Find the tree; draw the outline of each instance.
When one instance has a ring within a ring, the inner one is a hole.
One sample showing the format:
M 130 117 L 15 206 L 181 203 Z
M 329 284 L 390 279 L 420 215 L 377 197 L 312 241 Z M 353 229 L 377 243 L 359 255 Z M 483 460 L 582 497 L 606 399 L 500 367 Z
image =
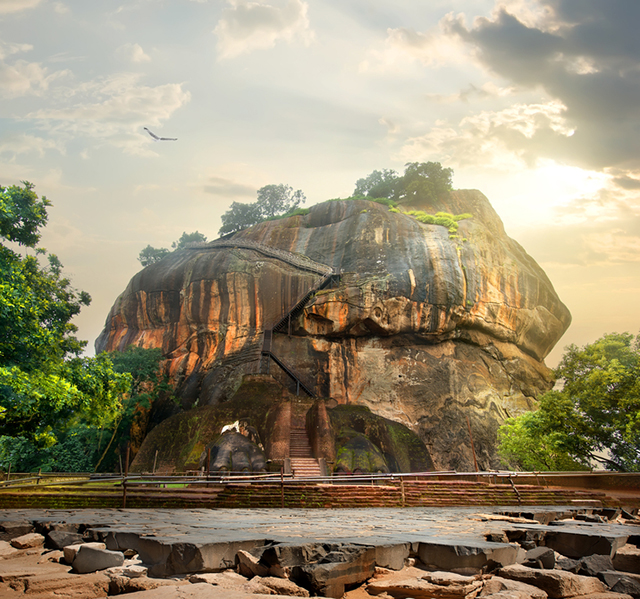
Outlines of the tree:
M 161 260 L 165 257 L 171 253 L 169 249 L 163 248 L 155 248 L 148 244 L 139 254 L 138 259 L 143 267 L 153 264 Z
M 184 231 L 179 240 L 172 243 L 172 248 L 175 250 L 184 249 L 188 244 L 195 243 L 206 243 L 208 238 L 196 230 L 195 232 L 188 234 Z
M 289 214 L 299 207 L 307 199 L 301 190 L 293 191 L 292 186 L 281 184 L 264 186 L 257 191 L 257 201 L 252 204 L 233 202 L 229 210 L 221 216 L 222 226 L 219 231 L 219 235 L 226 235 L 254 225 L 268 219 Z
M 166 248 L 155 248 L 149 245 L 139 252 L 138 259 L 144 268 L 161 260 L 172 253 L 172 251 Z M 197 231 L 188 234 L 184 231 L 179 240 L 172 242 L 171 246 L 174 251 L 182 249 L 191 243 L 206 243 L 207 239 L 202 233 Z
M 443 167 L 439 162 L 432 162 L 422 163 L 414 162 L 406 164 L 404 173 L 401 177 L 392 169 L 375 170 L 367 176 L 358 180 L 354 191 L 354 196 L 365 196 L 371 198 L 387 198 L 406 203 L 418 200 L 423 201 L 432 201 L 452 190 L 452 181 L 453 169 Z
M 563 388 L 545 393 L 540 397 L 538 410 L 510 420 L 499 430 L 499 451 L 511 465 L 527 468 L 537 464 L 542 469 L 568 468 L 572 462 L 586 468 L 597 462 L 609 470 L 628 471 L 640 471 L 640 336 L 613 333 L 583 347 L 572 345 L 568 347 L 555 373 L 564 383 Z
M 261 217 L 265 219 L 271 218 L 286 214 L 291 212 L 300 206 L 306 199 L 304 193 L 300 190 L 293 191 L 291 186 L 283 184 L 272 184 L 260 188 L 257 192 L 257 200 L 256 205 L 259 209 Z
M 111 431 L 111 436 L 95 466 L 98 469 L 114 471 L 118 464 L 117 453 L 130 442 L 134 456 L 143 440 L 150 409 L 161 394 L 170 395 L 172 390 L 167 376 L 161 372 L 162 351 L 158 348 L 146 348 L 130 346 L 123 352 L 115 351 L 108 354 L 116 372 L 130 375 L 130 385 L 123 401 L 123 408 Z
M 102 358 L 84 358 L 78 357 L 87 343 L 76 338 L 77 327 L 70 321 L 91 299 L 87 293 L 73 289 L 69 280 L 63 276 L 62 265 L 56 256 L 37 246 L 40 238 L 40 229 L 47 223 L 47 208 L 52 204 L 45 198 L 39 199 L 30 183 L 24 181 L 23 186 L 0 187 L 0 365 L 0 463 L 18 446 L 32 448 L 31 454 L 44 459 L 44 452 L 70 434 L 74 427 L 99 427 L 109 425 L 121 408 L 121 395 L 127 388 L 128 376 L 114 372 L 109 361 Z M 23 255 L 7 246 L 8 241 L 33 251 L 35 255 Z M 44 267 L 39 260 L 46 260 Z
M 389 169 L 384 169 L 381 171 L 375 170 L 368 176 L 357 181 L 353 195 L 357 197 L 362 196 L 373 198 L 393 198 L 400 178 L 396 171 Z
M 424 201 L 432 201 L 449 192 L 452 188 L 452 181 L 453 169 L 449 168 L 444 168 L 439 162 L 416 163 L 406 163 L 404 174 L 395 190 L 395 199 L 399 201 L 408 202 L 417 200 Z

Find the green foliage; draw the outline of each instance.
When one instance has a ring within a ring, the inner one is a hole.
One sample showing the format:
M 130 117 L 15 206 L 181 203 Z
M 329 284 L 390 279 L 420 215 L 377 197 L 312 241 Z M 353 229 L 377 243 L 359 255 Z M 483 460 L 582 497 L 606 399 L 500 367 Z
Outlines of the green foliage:
M 184 231 L 178 241 L 173 242 L 171 247 L 175 250 L 183 249 L 188 245 L 192 243 L 206 243 L 208 238 L 201 233 L 197 231 L 188 234 Z
M 161 260 L 172 253 L 171 251 L 165 248 L 155 248 L 148 244 L 139 254 L 138 259 L 144 268 Z M 184 231 L 179 239 L 171 244 L 173 251 L 179 250 L 185 248 L 188 244 L 195 243 L 206 243 L 207 239 L 204 235 L 197 231 L 188 234 Z
M 517 418 L 509 418 L 499 430 L 498 436 L 499 446 L 499 452 L 504 465 L 512 469 L 528 471 L 562 471 L 581 470 L 587 468 L 574 460 L 563 447 L 563 435 L 556 432 L 544 432 L 542 420 L 538 412 L 528 412 Z
M 383 169 L 382 171 L 374 170 L 371 174 L 364 178 L 358 179 L 353 195 L 355 197 L 380 198 L 391 198 L 395 195 L 395 191 L 400 177 L 396 171 L 389 169 Z
M 129 377 L 130 383 L 122 403 L 122 409 L 117 420 L 112 428 L 111 437 L 95 467 L 102 470 L 113 471 L 117 469 L 118 461 L 117 453 L 122 451 L 131 437 L 131 432 L 137 415 L 149 410 L 160 395 L 170 395 L 172 390 L 167 377 L 162 374 L 160 366 L 162 358 L 162 351 L 158 348 L 151 348 L 147 349 L 130 345 L 124 352 L 113 352 L 106 354 L 112 362 L 115 371 Z
M 47 223 L 47 213 L 46 208 L 52 204 L 44 196 L 40 199 L 33 190 L 34 185 L 24 180 L 23 187 L 14 186 L 6 187 L 0 186 L 0 237 L 27 247 L 35 247 L 40 238 L 39 229 Z
M 385 198 L 404 203 L 416 201 L 433 201 L 446 194 L 452 189 L 453 168 L 444 168 L 439 162 L 432 162 L 422 163 L 414 162 L 406 164 L 404 173 L 401 177 L 396 171 L 388 169 L 381 171 L 375 170 L 368 176 L 357 181 L 353 196 L 369 199 L 376 198 Z
M 307 208 L 295 208 L 295 209 L 277 218 L 286 218 L 296 216 L 304 216 L 308 214 L 309 214 L 310 210 Z
M 466 213 L 459 215 L 455 215 L 443 212 L 437 212 L 435 215 L 429 214 L 423 211 L 408 211 L 403 213 L 406 214 L 425 224 L 432 224 L 446 227 L 452 235 L 456 233 L 459 227 L 458 222 L 468 218 L 473 218 L 473 215 Z
M 40 236 L 40 229 L 47 221 L 46 208 L 51 205 L 45 198 L 39 200 L 30 183 L 24 183 L 24 187 L 0 187 L 0 236 L 3 242 L 0 248 L 0 463 L 6 466 L 11 456 L 32 454 L 43 463 L 48 451 L 60 442 L 73 437 L 79 428 L 108 426 L 117 416 L 121 408 L 121 395 L 128 387 L 128 377 L 114 372 L 110 360 L 103 358 L 78 358 L 86 343 L 73 336 L 77 329 L 70 321 L 90 299 L 88 293 L 76 291 L 62 272 L 62 265 L 56 256 L 36 247 Z M 14 242 L 36 251 L 34 255 L 23 256 L 6 246 L 4 242 Z M 46 266 L 41 265 L 39 258 L 46 258 Z M 25 444 L 32 448 L 28 452 Z
M 405 172 L 396 190 L 394 197 L 399 201 L 405 202 L 422 201 L 433 201 L 446 194 L 452 189 L 452 181 L 453 169 L 449 168 L 445 168 L 439 163 L 435 162 L 419 163 L 415 162 L 405 164 Z
M 229 210 L 221 216 L 222 226 L 219 231 L 219 235 L 226 235 L 254 225 L 269 219 L 290 214 L 300 206 L 307 199 L 301 190 L 293 191 L 292 186 L 281 184 L 272 184 L 260 188 L 257 192 L 257 201 L 252 204 L 233 202 Z
M 510 465 L 525 468 L 538 463 L 541 469 L 569 468 L 572 462 L 587 468 L 596 462 L 611 470 L 628 471 L 640 471 L 640 336 L 613 333 L 604 336 L 593 343 L 580 348 L 574 345 L 568 347 L 555 373 L 564 383 L 562 390 L 549 391 L 540 397 L 538 410 L 507 422 L 500 430 L 500 452 Z
M 163 248 L 155 248 L 148 244 L 139 254 L 138 259 L 143 267 L 153 264 L 161 260 L 165 257 L 171 253 L 169 249 Z

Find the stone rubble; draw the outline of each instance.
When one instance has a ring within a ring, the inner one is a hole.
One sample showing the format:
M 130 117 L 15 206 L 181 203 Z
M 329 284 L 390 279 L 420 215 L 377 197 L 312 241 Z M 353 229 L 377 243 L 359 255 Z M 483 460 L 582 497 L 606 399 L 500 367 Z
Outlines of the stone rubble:
M 385 534 L 380 525 L 377 539 L 372 535 L 322 539 L 285 527 L 288 537 L 271 529 L 269 535 L 227 535 L 195 526 L 186 535 L 179 527 L 173 537 L 158 535 L 151 530 L 117 524 L 105 514 L 99 523 L 79 526 L 77 522 L 10 520 L 0 521 L 0 529 L 6 540 L 0 541 L 0 597 L 8 599 L 29 595 L 35 599 L 104 597 L 125 594 L 132 599 L 193 598 L 208 597 L 230 599 L 320 596 L 338 599 L 479 599 L 640 599 L 639 519 L 622 518 L 620 511 L 609 515 L 592 510 L 572 514 L 558 511 L 559 519 L 553 520 L 548 512 L 540 513 L 540 521 L 520 514 L 485 514 L 464 520 L 460 527 L 467 534 L 429 538 L 418 531 L 405 536 Z M 397 512 L 402 518 L 419 517 L 420 511 Z M 331 511 L 327 511 L 327 520 L 337 516 Z M 482 530 L 482 523 L 490 525 L 492 530 Z M 77 541 L 80 536 L 82 543 L 64 544 L 68 541 Z M 267 510 L 255 516 L 267 518 Z M 142 511 L 123 514 L 145 515 Z

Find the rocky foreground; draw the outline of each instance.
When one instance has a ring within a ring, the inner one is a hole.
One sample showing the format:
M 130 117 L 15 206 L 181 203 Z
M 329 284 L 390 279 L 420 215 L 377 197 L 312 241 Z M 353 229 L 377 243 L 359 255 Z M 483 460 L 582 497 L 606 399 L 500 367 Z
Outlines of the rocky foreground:
M 493 596 L 502 599 L 619 599 L 640 598 L 640 519 L 623 510 L 561 508 L 545 511 L 523 508 L 516 512 L 477 513 L 472 510 L 338 510 L 293 512 L 286 510 L 151 510 L 46 511 L 15 510 L 0 512 L 0 597 L 107 597 L 126 593 L 130 598 L 209 597 L 239 598 L 258 595 L 363 599 L 374 597 L 401 599 L 415 598 L 468 599 Z

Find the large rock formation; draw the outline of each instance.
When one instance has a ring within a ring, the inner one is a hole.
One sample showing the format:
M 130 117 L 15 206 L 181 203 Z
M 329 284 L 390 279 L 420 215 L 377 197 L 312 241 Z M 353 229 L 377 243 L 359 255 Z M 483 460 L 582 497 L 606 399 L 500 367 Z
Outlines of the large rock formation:
M 185 410 L 198 405 L 214 405 L 231 399 L 245 375 L 266 369 L 260 357 L 264 329 L 273 326 L 322 275 L 284 253 L 259 251 L 263 245 L 301 255 L 341 273 L 340 282 L 316 293 L 290 324 L 290 334 L 273 334 L 272 350 L 320 397 L 368 407 L 373 413 L 408 426 L 426 443 L 437 468 L 464 470 L 473 468 L 472 442 L 480 468 L 494 467 L 496 430 L 505 417 L 533 408 L 536 396 L 552 386 L 551 372 L 542 362 L 570 324 L 570 314 L 559 299 L 545 273 L 517 242 L 509 238 L 486 197 L 476 190 L 460 190 L 435 204 L 404 206 L 429 212 L 471 213 L 473 218 L 462 220 L 456 237 L 443 226 L 422 224 L 406 214 L 390 212 L 386 206 L 364 200 L 332 201 L 313 206 L 307 215 L 265 222 L 235 234 L 224 247 L 212 245 L 178 251 L 137 273 L 114 305 L 96 345 L 97 351 L 124 350 L 129 344 L 163 348 L 165 366 Z M 155 406 L 150 422 L 158 422 L 177 410 L 169 403 Z M 283 374 L 272 361 L 269 372 L 278 378 Z

